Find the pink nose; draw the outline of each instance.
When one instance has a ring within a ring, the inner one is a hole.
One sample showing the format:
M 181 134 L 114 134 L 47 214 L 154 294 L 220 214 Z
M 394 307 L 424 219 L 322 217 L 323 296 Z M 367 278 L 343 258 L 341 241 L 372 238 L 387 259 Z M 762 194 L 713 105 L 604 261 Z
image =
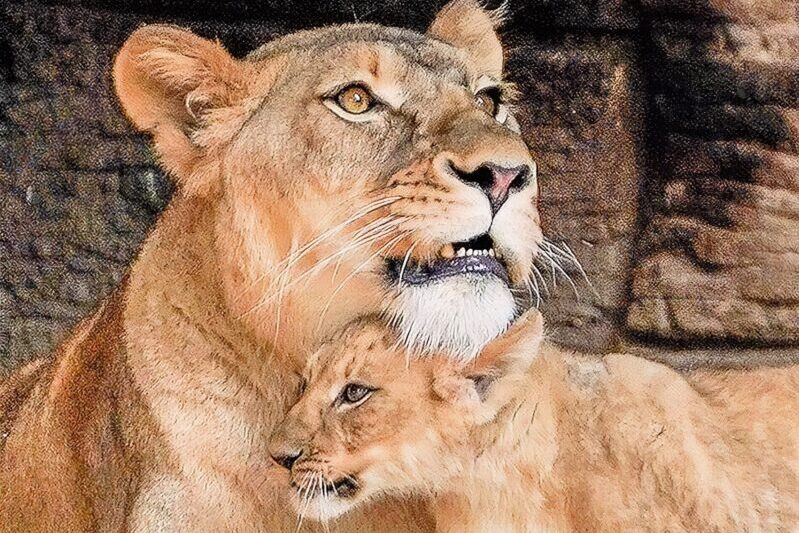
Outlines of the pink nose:
M 522 189 L 527 185 L 530 171 L 527 164 L 509 168 L 490 163 L 485 163 L 472 172 L 467 172 L 459 169 L 450 163 L 451 170 L 464 182 L 480 189 L 488 196 L 493 214 L 497 213 L 512 192 Z

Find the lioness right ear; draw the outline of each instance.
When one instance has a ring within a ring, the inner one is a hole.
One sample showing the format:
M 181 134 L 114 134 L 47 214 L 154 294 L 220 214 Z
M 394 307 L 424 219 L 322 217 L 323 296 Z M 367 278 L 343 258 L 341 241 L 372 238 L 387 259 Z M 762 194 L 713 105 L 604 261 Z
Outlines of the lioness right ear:
M 200 184 L 186 184 L 197 162 L 199 149 L 190 136 L 201 125 L 205 114 L 214 109 L 230 105 L 243 96 L 246 78 L 244 65 L 235 59 L 217 42 L 206 40 L 185 29 L 168 25 L 148 25 L 138 29 L 129 37 L 116 57 L 113 69 L 113 76 L 116 91 L 126 114 L 138 129 L 151 133 L 154 137 L 155 145 L 164 165 L 184 186 L 196 187 Z
M 428 30 L 428 34 L 466 52 L 478 68 L 482 69 L 484 73 L 501 80 L 504 58 L 502 46 L 495 29 L 501 24 L 504 14 L 504 8 L 500 8 L 494 11 L 490 11 L 482 7 L 478 0 L 452 0 L 440 10 Z

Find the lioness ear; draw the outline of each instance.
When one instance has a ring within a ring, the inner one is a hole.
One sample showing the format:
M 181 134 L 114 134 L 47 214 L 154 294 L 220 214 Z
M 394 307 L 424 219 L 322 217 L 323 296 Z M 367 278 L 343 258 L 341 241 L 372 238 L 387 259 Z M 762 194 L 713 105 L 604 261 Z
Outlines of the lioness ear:
M 202 125 L 203 116 L 211 110 L 230 105 L 243 95 L 246 78 L 243 64 L 235 59 L 217 42 L 206 40 L 182 28 L 166 25 L 149 25 L 138 29 L 129 37 L 116 57 L 113 70 L 115 88 L 126 114 L 138 129 L 151 133 L 154 137 L 156 148 L 165 166 L 185 186 L 193 187 L 197 184 L 186 183 L 197 161 L 199 149 L 190 136 Z
M 502 21 L 504 9 L 500 8 L 494 11 L 489 11 L 482 7 L 477 0 L 451 0 L 439 12 L 428 30 L 428 34 L 438 39 L 465 51 L 484 73 L 497 79 L 501 78 L 504 59 L 502 46 L 496 31 Z

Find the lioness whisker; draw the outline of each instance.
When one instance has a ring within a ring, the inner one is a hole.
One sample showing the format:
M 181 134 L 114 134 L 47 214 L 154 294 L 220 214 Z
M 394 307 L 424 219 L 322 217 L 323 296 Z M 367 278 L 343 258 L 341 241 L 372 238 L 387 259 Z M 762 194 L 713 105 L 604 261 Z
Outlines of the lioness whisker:
M 288 279 L 285 277 L 280 280 L 278 301 L 275 312 L 275 330 L 273 338 L 272 346 L 276 346 L 279 338 L 280 328 L 281 321 L 282 315 L 283 292 L 285 288 L 285 281 Z M 292 244 L 293 249 L 296 245 L 296 239 L 293 239 Z
M 540 251 L 542 257 L 549 260 L 548 262 L 552 281 L 553 285 L 553 289 L 557 290 L 557 281 L 556 272 L 554 267 L 554 263 L 550 259 L 550 258 L 546 252 L 542 248 Z
M 385 222 L 379 227 L 371 231 L 368 235 L 364 235 L 354 240 L 348 245 L 329 256 L 318 261 L 299 276 L 299 277 L 292 281 L 292 286 L 302 280 L 313 274 L 320 269 L 328 265 L 335 257 L 342 258 L 350 251 L 361 246 L 368 245 L 378 240 L 391 234 L 395 228 L 402 220 L 393 220 Z
M 579 292 L 577 289 L 576 285 L 572 279 L 569 275 L 561 266 L 558 262 L 554 260 L 550 254 L 542 250 L 542 254 L 549 262 L 553 272 L 553 279 L 556 271 L 558 272 L 567 280 L 578 299 L 580 298 Z M 553 283 L 554 285 L 554 278 Z
M 398 196 L 389 196 L 391 197 L 379 198 L 369 203 L 347 219 L 335 226 L 326 230 L 322 233 L 315 237 L 295 252 L 290 253 L 286 258 L 274 265 L 274 269 L 278 269 L 286 265 L 290 265 L 295 263 L 323 241 L 336 234 L 347 226 L 374 212 L 395 202 L 402 198 Z M 271 271 L 266 271 L 259 276 L 235 297 L 235 301 L 239 300 L 245 294 L 254 286 L 262 281 Z
M 346 247 L 319 261 L 296 278 L 292 280 L 286 285 L 285 289 L 291 289 L 299 282 L 309 277 L 338 257 L 342 256 L 355 248 L 371 244 L 376 241 L 391 234 L 394 230 L 394 226 L 398 225 L 403 219 L 393 221 L 393 224 L 386 224 L 385 227 L 381 227 L 372 234 L 362 236 L 360 239 L 354 240 Z M 265 306 L 276 296 L 276 292 L 266 293 L 258 302 L 245 312 L 241 314 L 240 319 Z
M 402 280 L 407 264 L 412 253 L 414 249 L 418 243 L 414 242 L 409 248 L 406 253 L 403 260 L 397 282 L 397 285 L 400 286 L 402 282 Z
M 538 289 L 537 281 L 534 288 L 530 278 L 526 278 L 524 281 L 530 295 L 531 302 L 533 296 L 533 292 L 535 292 L 536 301 L 535 308 L 539 308 L 541 300 L 540 294 Z M 534 282 L 536 278 L 532 278 Z
M 403 218 L 396 215 L 388 215 L 390 216 L 385 216 L 368 223 L 353 234 L 353 240 L 356 240 L 362 236 L 378 229 L 384 224 Z M 276 279 L 289 274 L 291 269 L 299 260 L 310 252 L 313 248 L 307 250 L 299 256 L 292 260 L 276 275 Z M 318 241 L 317 246 L 321 244 L 324 241 Z
M 331 236 L 350 224 L 355 222 L 379 209 L 392 204 L 401 199 L 399 196 L 389 196 L 391 197 L 379 198 L 369 203 L 348 218 L 337 225 L 325 231 L 304 245 L 295 254 L 304 254 L 321 241 Z M 291 254 L 275 266 L 278 267 L 286 263 L 298 260 L 301 257 L 293 257 Z
M 550 294 L 549 288 L 544 277 L 542 273 L 534 263 L 531 267 L 532 267 L 532 272 L 533 276 L 540 279 L 541 285 L 544 290 L 546 295 Z
M 545 246 L 549 252 L 566 261 L 567 261 L 577 268 L 581 275 L 581 276 L 593 291 L 596 292 L 581 263 L 574 253 L 570 246 L 564 241 L 557 243 L 552 242 L 545 238 L 541 244 Z
M 571 258 L 574 264 L 579 270 L 583 278 L 595 295 L 598 295 L 596 291 L 581 263 L 578 259 L 569 245 L 565 242 L 563 242 L 562 245 L 567 253 Z
M 331 304 L 334 299 L 344 286 L 352 277 L 358 273 L 369 263 L 376 257 L 382 253 L 387 252 L 403 239 L 408 236 L 410 232 L 405 231 L 396 236 L 380 248 L 351 272 L 339 285 L 331 294 L 321 314 L 317 326 L 317 330 L 321 328 L 322 325 Z

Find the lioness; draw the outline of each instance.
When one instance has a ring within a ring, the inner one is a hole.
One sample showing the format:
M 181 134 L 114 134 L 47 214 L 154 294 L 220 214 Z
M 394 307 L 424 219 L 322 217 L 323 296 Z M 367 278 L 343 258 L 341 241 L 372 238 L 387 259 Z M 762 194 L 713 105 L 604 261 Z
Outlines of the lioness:
M 300 514 L 319 520 L 334 518 L 380 495 L 433 494 L 438 531 L 465 532 L 577 531 L 730 532 L 798 531 L 799 519 L 799 367 L 681 375 L 663 365 L 627 355 L 609 355 L 602 359 L 564 353 L 542 343 L 542 319 L 532 310 L 504 336 L 490 344 L 472 364 L 461 365 L 444 356 L 407 360 L 392 331 L 377 320 L 360 320 L 310 357 L 306 389 L 273 436 L 270 448 L 274 460 L 288 469 L 293 503 Z
M 220 45 L 173 26 L 147 25 L 134 32 L 117 55 L 112 75 L 124 112 L 138 128 L 152 134 L 157 153 L 178 184 L 177 195 L 156 225 L 121 287 L 62 344 L 52 361 L 33 363 L 0 388 L 0 531 L 283 531 L 297 528 L 268 455 L 267 439 L 295 398 L 305 353 L 353 318 L 381 311 L 401 329 L 406 344 L 416 350 L 444 349 L 467 359 L 511 322 L 516 312 L 513 292 L 527 281 L 540 238 L 535 166 L 509 111 L 508 89 L 502 79 L 503 51 L 494 28 L 496 17 L 472 0 L 455 0 L 441 11 L 426 34 L 368 24 L 337 26 L 291 34 L 261 47 L 244 60 L 233 59 Z M 430 530 L 431 521 L 418 502 L 394 501 L 349 517 L 340 527 L 363 531 Z

